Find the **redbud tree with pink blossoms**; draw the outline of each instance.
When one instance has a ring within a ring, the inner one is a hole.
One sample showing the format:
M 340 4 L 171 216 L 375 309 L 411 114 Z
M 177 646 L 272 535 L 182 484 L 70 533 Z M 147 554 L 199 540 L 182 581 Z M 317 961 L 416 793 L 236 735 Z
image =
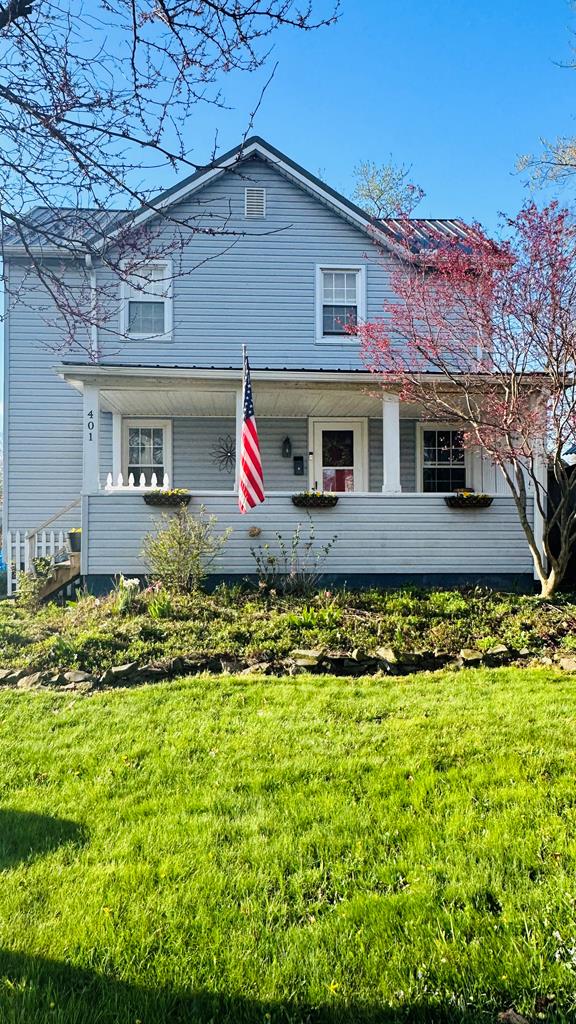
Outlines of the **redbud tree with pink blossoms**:
M 422 242 L 417 222 L 404 219 L 394 245 L 398 256 L 391 279 L 391 297 L 378 319 L 354 328 L 360 339 L 363 359 L 385 389 L 396 391 L 402 401 L 418 404 L 425 420 L 453 423 L 463 434 L 466 448 L 481 448 L 505 477 L 530 549 L 543 598 L 554 594 L 565 575 L 576 535 L 576 474 L 565 459 L 576 438 L 575 394 L 576 350 L 576 225 L 571 212 L 552 203 L 542 209 L 527 204 L 516 217 L 505 221 L 505 239 L 496 243 L 477 225 L 466 229 L 464 236 L 448 241 L 440 231 Z

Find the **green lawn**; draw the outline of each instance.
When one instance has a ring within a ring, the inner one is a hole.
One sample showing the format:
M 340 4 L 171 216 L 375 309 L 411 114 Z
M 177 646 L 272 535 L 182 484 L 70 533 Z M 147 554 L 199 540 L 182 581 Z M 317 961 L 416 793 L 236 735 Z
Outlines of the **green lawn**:
M 509 669 L 380 680 L 205 678 L 83 697 L 55 692 L 0 694 L 0 1019 L 3 1024 L 186 1024 L 193 1022 L 345 1022 L 492 1021 L 509 1005 L 538 1020 L 574 1022 L 576 1011 L 576 681 L 557 672 Z

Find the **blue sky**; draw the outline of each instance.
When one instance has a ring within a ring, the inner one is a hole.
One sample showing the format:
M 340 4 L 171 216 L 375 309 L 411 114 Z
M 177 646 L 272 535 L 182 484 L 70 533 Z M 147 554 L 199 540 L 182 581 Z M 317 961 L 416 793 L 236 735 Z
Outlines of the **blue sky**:
M 576 43 L 576 13 L 568 0 L 389 0 L 342 0 L 342 16 L 337 26 L 309 33 L 285 31 L 275 36 L 271 62 L 279 60 L 277 74 L 265 95 L 253 130 L 344 193 L 352 190 L 354 164 L 363 159 L 380 162 L 393 158 L 412 167 L 412 179 L 424 188 L 427 196 L 416 212 L 424 216 L 454 216 L 479 220 L 490 230 L 496 229 L 499 212 L 514 213 L 531 193 L 514 169 L 518 155 L 539 149 L 539 138 L 576 133 L 576 71 L 558 66 L 570 60 Z M 219 111 L 210 106 L 198 108 L 187 129 L 195 161 L 208 160 L 217 127 L 221 152 L 235 145 L 242 136 L 248 117 L 271 67 L 255 76 L 230 76 L 222 85 L 231 110 Z M 174 173 L 166 169 L 145 183 L 158 190 L 175 183 Z M 576 193 L 576 178 L 560 195 L 571 204 Z M 326 7 L 331 0 L 315 0 Z
M 576 40 L 576 14 L 567 0 L 473 0 L 471 4 L 452 0 L 344 0 L 341 20 L 335 27 L 307 34 L 287 32 L 275 37 L 274 54 L 280 65 L 256 118 L 255 131 L 340 190 L 350 191 L 354 164 L 362 158 L 382 162 L 390 158 L 412 165 L 412 176 L 428 194 L 419 209 L 422 215 L 475 217 L 494 230 L 499 211 L 514 213 L 528 195 L 525 183 L 514 171 L 518 155 L 539 149 L 539 138 L 576 132 L 576 71 L 557 66 L 570 60 Z M 224 88 L 234 109 L 220 113 L 205 107 L 189 125 L 196 159 L 208 155 L 216 123 L 222 150 L 237 144 L 263 76 L 229 79 Z M 565 201 L 573 201 L 572 187 L 562 193 Z

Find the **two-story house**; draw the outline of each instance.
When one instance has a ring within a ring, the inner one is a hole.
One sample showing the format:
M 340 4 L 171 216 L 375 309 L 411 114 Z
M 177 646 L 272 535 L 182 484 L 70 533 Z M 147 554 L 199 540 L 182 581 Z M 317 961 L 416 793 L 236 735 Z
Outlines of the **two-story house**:
M 178 205 L 184 214 L 199 202 L 238 232 L 234 244 L 222 250 L 222 240 L 191 233 L 181 257 L 184 267 L 167 290 L 153 284 L 171 277 L 170 259 L 151 264 L 149 291 L 118 281 L 120 346 L 98 345 L 97 360 L 71 355 L 60 360 L 46 346 L 51 325 L 34 312 L 47 298 L 27 269 L 28 257 L 16 238 L 4 240 L 10 294 L 26 289 L 26 301 L 12 304 L 5 325 L 5 557 L 12 567 L 10 588 L 34 555 L 54 552 L 64 544 L 68 528 L 82 528 L 81 574 L 92 588 L 104 588 L 115 574 L 143 574 L 142 540 L 159 514 L 142 500 L 153 479 L 191 490 L 191 511 L 203 505 L 233 531 L 218 569 L 237 579 L 254 572 L 252 527 L 260 528 L 258 543 L 274 543 L 277 530 L 287 538 L 306 515 L 292 504 L 291 495 L 308 487 L 339 492 L 337 506 L 312 513 L 319 544 L 337 535 L 325 566 L 327 573 L 349 583 L 509 581 L 532 577 L 532 560 L 505 482 L 481 453 L 466 453 L 454 424 L 424 422 L 421 409 L 403 404 L 393 390 L 383 393 L 361 361 L 356 339 L 345 331 L 344 322 L 378 317 L 390 288 L 390 273 L 398 258 L 392 221 L 375 225 L 359 208 L 260 138 L 253 138 L 165 194 L 157 203 Z M 237 440 L 241 415 L 241 344 L 248 344 L 267 501 L 244 517 L 237 509 Z M 489 509 L 457 511 L 447 507 L 443 495 L 466 485 L 495 495 Z M 435 230 L 452 236 L 466 233 L 461 221 L 433 221 Z M 155 216 L 150 208 L 139 214 L 142 224 Z M 231 165 L 245 169 L 243 174 L 226 173 Z M 424 235 L 432 222 L 418 221 Z

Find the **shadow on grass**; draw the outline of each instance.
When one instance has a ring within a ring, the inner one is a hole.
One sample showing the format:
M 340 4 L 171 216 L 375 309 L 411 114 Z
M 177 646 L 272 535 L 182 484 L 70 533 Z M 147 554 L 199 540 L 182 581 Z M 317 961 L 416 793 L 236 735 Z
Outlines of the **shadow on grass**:
M 85 829 L 74 821 L 41 814 L 4 808 L 0 808 L 0 870 L 11 868 L 22 862 L 28 862 L 36 857 L 43 855 L 65 844 L 80 846 L 86 842 L 87 836 Z
M 95 972 L 24 954 L 0 949 L 0 1020 L 16 1024 L 46 1024 L 56 1021 L 60 1024 L 189 1024 L 409 1024 L 488 1024 L 496 1019 L 496 1014 L 482 1011 L 461 1011 L 453 1006 L 438 1004 L 414 1004 L 401 1009 L 356 1003 L 339 1004 L 335 998 L 324 1006 L 312 1007 L 293 1002 L 264 1002 L 232 994 L 201 992 L 175 992 L 168 989 L 148 989 L 132 985 Z

